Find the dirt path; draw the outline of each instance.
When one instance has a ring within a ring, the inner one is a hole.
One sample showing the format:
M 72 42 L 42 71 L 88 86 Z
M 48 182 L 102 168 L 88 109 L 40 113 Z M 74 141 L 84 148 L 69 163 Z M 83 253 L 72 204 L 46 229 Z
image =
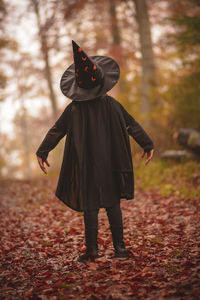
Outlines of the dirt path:
M 69 209 L 54 196 L 56 180 L 45 179 L 32 181 L 4 181 L 0 183 L 0 197 L 1 201 L 0 218 L 0 235 L 1 239 L 0 254 L 0 299 L 68 299 L 114 299 L 118 300 L 129 299 L 200 299 L 200 260 L 199 256 L 200 242 L 200 202 L 172 197 L 163 198 L 157 192 L 137 192 L 134 200 L 122 200 L 121 204 L 123 215 L 125 243 L 131 252 L 130 259 L 112 259 L 113 249 L 111 235 L 105 209 L 101 209 L 99 215 L 99 232 L 98 239 L 101 258 L 97 259 L 93 262 L 81 263 L 76 261 L 78 255 L 85 250 L 83 218 L 81 214 Z

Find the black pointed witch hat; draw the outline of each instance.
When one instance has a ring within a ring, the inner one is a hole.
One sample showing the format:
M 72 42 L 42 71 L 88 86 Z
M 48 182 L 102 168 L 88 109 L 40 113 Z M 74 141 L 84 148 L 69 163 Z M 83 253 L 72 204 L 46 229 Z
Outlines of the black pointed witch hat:
M 94 56 L 88 57 L 84 51 L 73 41 L 72 42 L 74 58 L 74 62 L 64 73 L 61 78 L 60 85 L 61 90 L 64 95 L 69 98 L 75 101 L 84 101 L 94 99 L 105 94 L 116 84 L 119 79 L 120 74 L 120 70 L 118 65 L 116 61 L 110 57 L 102 56 Z

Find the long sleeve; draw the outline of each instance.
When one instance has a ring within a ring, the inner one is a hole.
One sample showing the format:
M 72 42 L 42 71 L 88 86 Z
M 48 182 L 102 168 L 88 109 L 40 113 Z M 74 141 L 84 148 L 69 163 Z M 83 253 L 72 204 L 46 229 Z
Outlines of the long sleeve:
M 138 122 L 126 111 L 122 105 L 121 106 L 121 107 L 126 123 L 128 134 L 143 148 L 145 152 L 147 152 L 155 148 L 153 142 L 149 136 Z
M 61 139 L 67 134 L 69 127 L 71 105 L 69 104 L 65 109 L 64 111 L 55 123 L 49 130 L 46 135 L 39 147 L 36 153 L 37 156 L 41 157 L 43 161 L 47 159 L 48 155 L 49 152 L 54 149 Z

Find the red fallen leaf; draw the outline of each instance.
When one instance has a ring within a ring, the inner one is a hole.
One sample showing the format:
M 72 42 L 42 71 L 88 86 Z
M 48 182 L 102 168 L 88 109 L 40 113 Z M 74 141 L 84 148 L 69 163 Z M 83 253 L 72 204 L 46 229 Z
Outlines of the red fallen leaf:
M 65 260 L 64 263 L 64 265 L 67 265 L 71 263 L 71 261 L 69 260 Z
M 23 259 L 24 258 L 17 257 L 12 260 L 16 263 L 17 262 L 21 262 Z
M 101 279 L 105 279 L 105 274 L 99 274 L 97 275 L 96 275 L 93 277 L 95 281 Z M 99 270 L 99 269 L 98 268 L 98 270 Z
M 52 275 L 52 271 L 45 271 L 47 272 L 42 272 L 37 275 L 38 278 L 46 278 Z
M 183 270 L 181 273 L 181 275 L 188 275 L 189 271 L 190 270 Z
M 45 289 L 42 291 L 44 294 L 48 294 L 52 292 L 54 290 L 52 288 L 49 288 Z
M 32 294 L 33 288 L 31 288 L 26 292 L 24 293 L 24 297 L 28 297 L 32 296 Z
M 67 233 L 71 235 L 77 234 L 81 234 L 80 233 L 77 229 L 73 228 L 71 228 L 69 232 Z
M 54 287 L 59 287 L 64 283 L 62 282 L 64 281 L 60 280 L 53 284 Z
M 131 287 L 135 290 L 137 290 L 139 287 L 140 286 L 137 282 L 133 282 L 131 285 Z
M 89 262 L 89 267 L 87 267 L 91 270 L 97 270 L 98 265 L 96 263 L 92 262 L 90 264 Z
M 104 256 L 103 256 L 99 258 L 96 258 L 96 261 L 104 263 L 108 262 L 107 258 Z
M 88 296 L 90 297 L 87 297 L 88 300 L 91 299 L 95 300 L 99 300 L 99 297 L 93 293 L 92 293 Z
M 44 283 L 43 282 L 39 282 L 37 283 L 33 286 L 39 287 L 44 285 Z
M 144 268 L 141 272 L 142 273 L 147 273 L 145 272 L 149 271 L 150 268 L 151 270 L 151 268 L 147 266 L 145 267 Z
M 73 283 L 77 281 L 76 280 L 74 277 L 68 277 L 64 280 L 69 283 Z
M 121 276 L 120 274 L 116 274 L 112 275 L 112 280 L 120 280 Z
M 98 244 L 104 245 L 105 242 L 102 238 L 98 237 Z

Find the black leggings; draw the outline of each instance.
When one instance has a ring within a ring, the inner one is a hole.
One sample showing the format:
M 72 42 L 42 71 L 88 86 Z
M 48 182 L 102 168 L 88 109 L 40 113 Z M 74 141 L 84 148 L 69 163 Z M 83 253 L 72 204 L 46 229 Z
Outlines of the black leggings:
M 110 225 L 110 226 L 115 227 L 122 227 L 122 221 L 123 223 L 122 216 L 122 212 L 120 207 L 120 203 L 115 204 L 117 205 L 107 208 L 106 209 L 107 214 Z M 93 228 L 98 228 L 98 215 L 99 209 L 95 210 L 89 211 L 85 211 L 84 214 L 84 219 L 85 227 L 86 229 Z

